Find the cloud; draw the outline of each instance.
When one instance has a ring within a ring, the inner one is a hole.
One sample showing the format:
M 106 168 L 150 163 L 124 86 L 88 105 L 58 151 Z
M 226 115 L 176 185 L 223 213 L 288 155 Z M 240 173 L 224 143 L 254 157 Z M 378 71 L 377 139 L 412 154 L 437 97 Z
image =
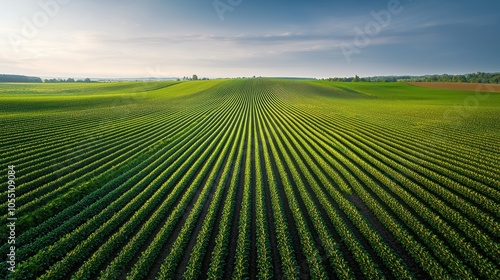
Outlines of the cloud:
M 460 54 L 493 64 L 496 51 L 487 49 L 484 45 L 498 46 L 498 40 L 487 35 L 498 29 L 498 12 L 464 1 L 459 1 L 453 5 L 441 0 L 404 2 L 404 11 L 391 17 L 391 23 L 373 37 L 355 63 L 348 66 L 339 46 L 343 43 L 352 44 L 356 36 L 355 27 L 363 29 L 367 23 L 373 20 L 372 10 L 378 11 L 385 8 L 387 2 L 379 3 L 365 1 L 363 5 L 327 1 L 307 2 L 245 2 L 226 18 L 225 22 L 220 22 L 209 1 L 203 4 L 180 1 L 169 2 L 153 1 L 143 2 L 129 1 L 119 6 L 117 1 L 102 3 L 90 0 L 86 1 L 72 1 L 36 37 L 26 41 L 21 51 L 16 52 L 7 40 L 0 40 L 1 65 L 5 71 L 30 71 L 26 74 L 57 75 L 75 73 L 89 73 L 95 76 L 145 76 L 145 68 L 159 65 L 166 72 L 181 76 L 201 71 L 213 75 L 242 75 L 247 67 L 251 73 L 275 71 L 276 76 L 303 71 L 302 76 L 317 73 L 347 70 L 351 73 L 362 74 L 365 69 L 382 69 L 379 65 L 392 63 L 394 70 L 390 74 L 397 73 L 397 69 L 408 69 L 408 65 L 429 63 L 433 56 L 444 57 L 441 63 L 450 62 Z M 0 32 L 4 35 L 11 31 L 19 31 L 20 16 L 32 14 L 25 9 L 15 8 L 14 14 L 19 16 L 0 17 Z M 488 36 L 488 44 L 477 45 L 479 36 Z

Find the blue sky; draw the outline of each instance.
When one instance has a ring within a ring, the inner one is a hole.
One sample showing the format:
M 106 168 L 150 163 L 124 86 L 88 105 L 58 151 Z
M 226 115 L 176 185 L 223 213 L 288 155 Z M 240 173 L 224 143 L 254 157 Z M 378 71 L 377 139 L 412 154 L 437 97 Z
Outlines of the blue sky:
M 43 0 L 33 1 L 4 0 L 0 16 L 0 72 L 48 77 L 142 77 L 189 76 L 195 73 L 202 77 L 278 76 L 313 77 L 395 75 L 450 74 L 500 71 L 500 1 L 393 0 L 375 1 L 353 0 L 331 1 L 195 0 L 144 0 L 140 1 L 126 0 Z

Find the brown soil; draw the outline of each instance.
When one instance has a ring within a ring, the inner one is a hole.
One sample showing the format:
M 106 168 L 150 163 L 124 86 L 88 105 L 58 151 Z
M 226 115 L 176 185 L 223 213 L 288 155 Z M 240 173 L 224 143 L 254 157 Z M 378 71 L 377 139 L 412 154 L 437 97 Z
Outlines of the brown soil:
M 454 90 L 469 90 L 473 91 L 492 92 L 500 92 L 500 84 L 491 84 L 469 83 L 463 83 L 443 82 L 410 82 L 406 84 L 430 88 L 451 89 Z

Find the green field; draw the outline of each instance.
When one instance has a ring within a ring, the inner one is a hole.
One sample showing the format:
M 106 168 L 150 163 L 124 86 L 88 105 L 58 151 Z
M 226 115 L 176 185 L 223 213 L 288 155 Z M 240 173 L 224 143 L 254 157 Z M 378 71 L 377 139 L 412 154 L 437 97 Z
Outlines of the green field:
M 16 270 L 9 274 L 7 261 L 1 263 L 0 278 L 23 279 L 170 279 L 174 278 L 345 279 L 500 279 L 500 93 L 430 89 L 399 83 L 334 83 L 325 81 L 265 79 L 244 79 L 179 82 L 140 82 L 73 84 L 0 84 L 1 158 L 3 177 L 7 182 L 7 166 L 15 165 L 15 247 Z M 8 226 L 0 228 L 3 260 L 10 251 Z M 3 222 L 8 217 L 7 186 L 4 182 L 1 205 Z

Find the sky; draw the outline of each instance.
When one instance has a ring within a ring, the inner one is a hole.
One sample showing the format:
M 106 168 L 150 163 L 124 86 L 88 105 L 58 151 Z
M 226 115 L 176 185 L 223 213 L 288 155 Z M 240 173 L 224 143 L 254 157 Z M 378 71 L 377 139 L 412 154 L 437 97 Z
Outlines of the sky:
M 194 75 L 208 78 L 251 76 L 286 77 L 313 77 L 318 78 L 335 77 L 397 75 L 455 74 L 500 71 L 500 1 L 482 0 L 471 1 L 419 0 L 316 0 L 304 1 L 224 0 L 106 0 L 2 0 L 3 7 L 0 11 L 0 73 L 30 75 L 42 77 L 88 77 L 93 78 L 180 77 Z

